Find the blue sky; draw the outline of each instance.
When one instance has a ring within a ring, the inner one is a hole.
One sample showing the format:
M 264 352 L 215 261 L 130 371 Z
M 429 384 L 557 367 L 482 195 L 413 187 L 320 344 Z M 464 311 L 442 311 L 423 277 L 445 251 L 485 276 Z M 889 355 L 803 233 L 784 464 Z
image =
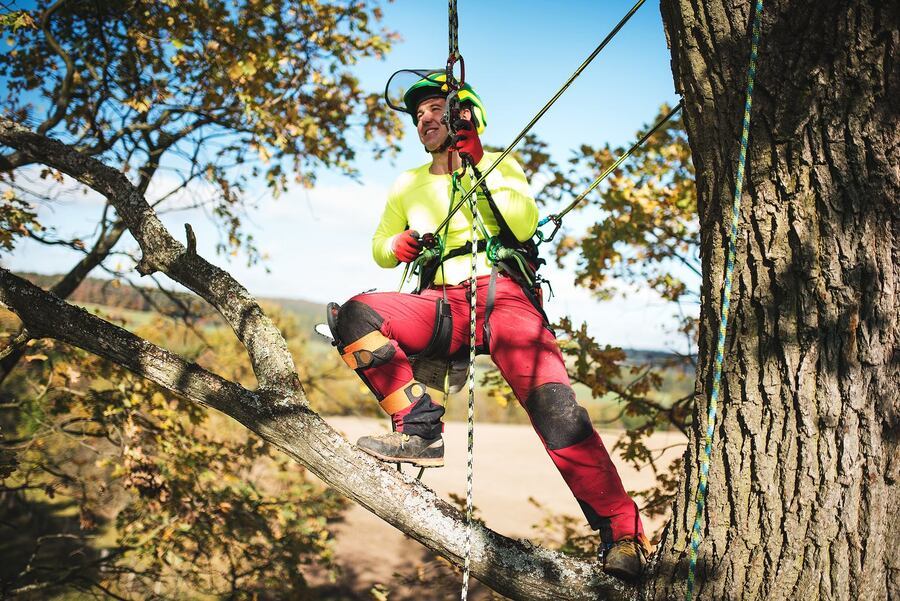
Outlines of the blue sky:
M 217 235 L 200 213 L 176 213 L 164 219 L 175 236 L 183 236 L 183 224 L 190 221 L 198 235 L 198 251 L 229 270 L 256 295 L 340 301 L 366 288 L 397 289 L 401 272 L 379 269 L 371 260 L 369 245 L 388 187 L 399 171 L 427 162 L 409 122 L 403 150 L 395 160 L 375 162 L 365 151 L 360 153 L 361 182 L 323 171 L 314 190 L 294 189 L 275 201 L 259 190 L 259 208 L 248 215 L 250 230 L 267 256 L 268 273 L 262 266 L 247 268 L 241 257 L 229 262 L 213 253 Z M 632 1 L 574 2 L 498 2 L 459 0 L 459 47 L 466 61 L 467 80 L 476 88 L 488 108 L 489 126 L 483 137 L 485 143 L 504 147 L 631 7 Z M 579 144 L 627 144 L 656 115 L 660 103 L 677 103 L 658 4 L 647 2 L 533 130 L 549 144 L 555 159 L 562 163 Z M 600 341 L 627 347 L 684 350 L 681 338 L 664 332 L 673 326 L 673 309 L 647 291 L 630 291 L 627 297 L 600 303 L 572 285 L 572 270 L 547 269 L 556 293 L 547 310 L 552 318 L 570 314 L 576 322 L 586 321 Z M 381 91 L 390 73 L 402 68 L 441 67 L 447 56 L 447 3 L 442 0 L 399 0 L 384 6 L 384 26 L 400 33 L 403 38 L 383 61 L 365 60 L 356 67 L 365 87 Z M 99 199 L 74 195 L 40 211 L 41 223 L 89 237 L 102 207 Z M 78 258 L 70 251 L 25 242 L 1 263 L 14 269 L 53 273 L 67 271 Z M 574 230 L 588 226 L 580 213 L 567 224 Z M 122 244 L 127 248 L 136 246 L 130 239 Z
M 466 62 L 466 79 L 474 86 L 488 107 L 490 125 L 483 137 L 485 142 L 504 147 L 545 103 L 633 5 L 633 1 L 569 2 L 479 2 L 459 0 L 459 48 Z M 633 139 L 637 129 L 654 117 L 661 102 L 677 103 L 659 9 L 653 1 L 645 4 L 533 129 L 561 159 L 568 156 L 569 150 L 583 143 L 623 144 Z M 358 74 L 370 88 L 382 89 L 391 72 L 401 68 L 443 67 L 447 56 L 447 4 L 438 0 L 400 0 L 385 6 L 385 25 L 404 36 L 385 61 L 365 61 L 359 65 Z M 413 140 L 398 161 L 400 165 L 422 163 L 422 153 Z M 384 182 L 390 183 L 393 174 L 387 171 Z M 381 178 L 377 168 L 369 177 Z

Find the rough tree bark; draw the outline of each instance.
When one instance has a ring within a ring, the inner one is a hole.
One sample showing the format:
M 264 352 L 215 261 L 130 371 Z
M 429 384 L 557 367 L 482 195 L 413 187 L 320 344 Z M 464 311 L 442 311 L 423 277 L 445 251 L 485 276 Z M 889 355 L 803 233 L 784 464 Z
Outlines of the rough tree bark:
M 895 549 L 900 533 L 900 293 L 900 70 L 898 66 L 900 4 L 881 1 L 765 0 L 751 133 L 722 395 L 698 573 L 698 599 L 900 599 L 900 556 Z M 685 98 L 685 121 L 697 172 L 704 276 L 698 392 L 710 390 L 730 208 L 746 82 L 752 5 L 748 0 L 663 0 L 662 7 L 676 85 Z M 664 600 L 684 596 L 686 548 L 693 519 L 699 449 L 696 437 L 688 451 L 688 472 L 645 597 Z M 706 403 L 700 394 L 697 418 L 706 429 Z

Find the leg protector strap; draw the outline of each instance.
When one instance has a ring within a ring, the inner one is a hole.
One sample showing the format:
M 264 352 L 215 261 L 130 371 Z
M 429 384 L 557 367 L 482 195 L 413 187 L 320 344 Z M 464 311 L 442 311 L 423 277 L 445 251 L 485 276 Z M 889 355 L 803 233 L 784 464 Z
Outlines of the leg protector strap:
M 436 312 L 434 328 L 429 343 L 423 351 L 418 354 L 423 357 L 435 357 L 443 359 L 448 356 L 451 343 L 453 330 L 451 309 L 449 303 L 442 298 L 436 299 Z
M 408 407 L 421 399 L 426 393 L 428 389 L 422 384 L 413 380 L 406 385 L 387 395 L 384 399 L 380 401 L 380 405 L 385 412 L 392 415 Z
M 393 357 L 395 350 L 390 340 L 379 331 L 373 331 L 344 347 L 342 358 L 351 369 L 357 370 L 385 364 Z

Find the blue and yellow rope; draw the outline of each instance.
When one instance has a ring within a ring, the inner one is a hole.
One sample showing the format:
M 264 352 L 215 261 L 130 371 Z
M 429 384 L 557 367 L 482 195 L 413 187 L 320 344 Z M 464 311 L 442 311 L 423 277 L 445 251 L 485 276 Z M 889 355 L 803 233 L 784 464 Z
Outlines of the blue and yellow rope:
M 690 559 L 686 597 L 687 601 L 691 600 L 693 593 L 698 552 L 701 536 L 701 524 L 703 517 L 710 465 L 718 399 L 721 386 L 725 341 L 728 322 L 740 208 L 748 144 L 752 102 L 761 25 L 761 16 L 764 0 L 756 0 L 752 34 L 751 51 L 739 157 L 733 201 L 731 227 L 728 242 L 728 250 L 718 339 L 714 365 L 713 385 L 709 403 L 705 444 L 700 470 L 700 476 L 697 494 L 695 519 L 691 536 Z

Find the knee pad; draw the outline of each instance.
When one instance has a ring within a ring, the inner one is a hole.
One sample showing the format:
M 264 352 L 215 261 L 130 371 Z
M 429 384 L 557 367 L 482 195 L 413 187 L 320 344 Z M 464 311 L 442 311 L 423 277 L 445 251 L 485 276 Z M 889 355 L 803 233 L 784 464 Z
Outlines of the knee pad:
M 566 448 L 584 440 L 593 432 L 593 426 L 586 410 L 577 403 L 573 389 L 569 385 L 558 383 L 548 383 L 537 387 L 530 392 L 526 400 L 526 408 L 535 428 L 551 450 Z
M 332 328 L 336 336 L 338 347 L 343 359 L 351 369 L 360 370 L 382 365 L 390 361 L 396 352 L 390 340 L 379 331 L 384 319 L 376 312 L 363 302 L 351 300 L 338 309 L 334 315 Z

